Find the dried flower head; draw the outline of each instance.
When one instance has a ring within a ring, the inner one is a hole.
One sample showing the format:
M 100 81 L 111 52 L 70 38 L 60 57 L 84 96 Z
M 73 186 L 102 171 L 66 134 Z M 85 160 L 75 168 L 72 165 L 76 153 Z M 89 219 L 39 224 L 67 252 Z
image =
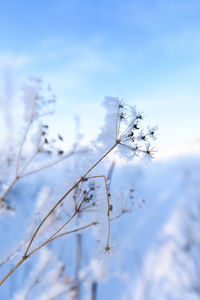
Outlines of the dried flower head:
M 100 135 L 99 139 L 102 143 L 110 146 L 115 143 L 119 144 L 118 145 L 118 150 L 121 156 L 127 158 L 132 158 L 138 156 L 142 154 L 144 158 L 152 158 L 155 151 L 150 146 L 150 142 L 156 139 L 157 126 L 144 129 L 143 122 L 143 117 L 142 113 L 138 113 L 135 107 L 127 105 L 124 100 L 121 101 L 117 98 L 110 97 L 106 97 L 104 103 L 107 109 L 107 113 L 105 119 L 105 123 Z

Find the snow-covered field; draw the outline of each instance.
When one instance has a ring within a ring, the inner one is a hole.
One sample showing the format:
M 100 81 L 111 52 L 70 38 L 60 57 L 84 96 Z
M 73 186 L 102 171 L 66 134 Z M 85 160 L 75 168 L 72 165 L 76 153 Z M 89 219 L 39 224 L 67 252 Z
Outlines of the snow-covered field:
M 147 166 L 139 164 L 124 165 L 120 167 L 115 167 L 111 184 L 111 191 L 120 197 L 127 186 L 134 189 L 134 195 L 132 211 L 111 222 L 111 251 L 106 255 L 100 246 L 95 246 L 93 239 L 89 232 L 83 233 L 82 240 L 81 275 L 83 279 L 81 290 L 82 299 L 89 299 L 91 285 L 92 281 L 97 282 L 97 299 L 125 299 L 144 300 L 199 299 L 199 257 L 198 250 L 200 242 L 199 238 L 200 226 L 199 218 L 200 214 L 200 184 L 199 180 L 200 156 L 188 154 L 164 160 L 158 160 Z M 17 270 L 1 287 L 1 299 L 51 299 L 46 291 L 42 297 L 42 289 L 50 289 L 52 283 L 57 277 L 55 265 L 59 270 L 59 259 L 65 264 L 67 272 L 72 275 L 74 271 L 74 251 L 75 235 L 65 240 L 56 240 L 49 245 L 49 251 L 56 253 L 52 256 L 47 252 L 38 253 Z M 26 192 L 19 198 L 15 215 L 1 218 L 0 240 L 2 260 L 24 235 L 28 221 L 30 222 L 33 202 L 38 192 L 37 188 L 50 182 L 54 187 L 63 181 L 64 170 L 58 166 L 53 175 L 46 176 L 47 172 L 36 176 L 29 181 L 28 178 L 21 181 L 12 193 L 16 195 L 26 184 Z M 54 268 L 53 274 L 46 276 L 46 286 L 35 285 L 27 298 L 23 298 L 27 290 L 34 281 L 31 276 L 32 269 L 37 275 L 37 262 L 40 258 L 39 266 L 49 259 L 52 263 L 48 263 L 48 268 Z M 0 268 L 1 278 L 16 259 L 10 260 Z M 65 296 L 55 299 L 67 299 L 72 295 L 66 292 Z M 60 284 L 53 287 L 62 291 L 63 286 Z

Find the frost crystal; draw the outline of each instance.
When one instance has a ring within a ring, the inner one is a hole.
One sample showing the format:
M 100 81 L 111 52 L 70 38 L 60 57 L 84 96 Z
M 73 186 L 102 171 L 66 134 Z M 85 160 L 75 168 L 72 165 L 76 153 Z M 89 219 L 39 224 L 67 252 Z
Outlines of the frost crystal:
M 104 126 L 101 128 L 101 132 L 98 139 L 99 141 L 100 142 L 107 147 L 111 147 L 115 142 L 116 136 L 116 126 L 118 117 L 118 113 L 120 102 L 118 98 L 110 97 L 106 97 L 103 103 L 107 111 L 104 122 Z

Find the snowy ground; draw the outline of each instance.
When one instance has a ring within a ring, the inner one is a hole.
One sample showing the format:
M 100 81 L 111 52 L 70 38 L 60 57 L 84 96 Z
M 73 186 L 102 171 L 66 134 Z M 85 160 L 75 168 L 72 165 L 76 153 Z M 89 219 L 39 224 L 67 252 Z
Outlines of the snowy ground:
M 199 262 L 199 257 L 195 253 L 199 243 L 198 229 L 199 215 L 194 218 L 194 212 L 198 214 L 198 205 L 200 197 L 200 186 L 199 181 L 200 159 L 199 155 L 192 155 L 188 154 L 169 159 L 154 161 L 149 166 L 132 165 L 115 168 L 111 188 L 116 192 L 120 193 L 127 184 L 134 189 L 134 204 L 132 213 L 126 214 L 119 219 L 112 222 L 112 247 L 108 258 L 104 259 L 100 254 L 104 266 L 103 270 L 93 267 L 97 274 L 97 281 L 98 299 L 123 299 L 146 300 L 199 299 L 199 290 L 196 286 L 199 269 L 195 269 Z M 23 237 L 27 221 L 27 217 L 31 215 L 31 202 L 27 202 L 27 198 L 34 198 L 37 194 L 37 189 L 32 189 L 33 181 L 36 188 L 42 181 L 45 185 L 44 175 L 36 176 L 30 183 L 27 179 L 16 187 L 15 194 L 24 184 L 28 185 L 28 190 L 17 205 L 17 216 L 1 218 L 0 241 L 2 258 L 11 250 L 16 241 Z M 26 279 L 32 267 L 32 263 L 37 261 L 38 254 L 16 271 L 0 289 L 1 299 L 12 299 L 16 291 L 20 291 L 26 284 Z M 73 273 L 73 258 L 74 236 L 65 241 L 55 241 L 50 245 L 50 249 L 57 253 L 67 267 L 69 273 Z M 93 247 L 92 237 L 84 234 L 83 239 L 83 249 L 82 264 L 84 273 L 90 260 Z M 12 264 L 12 260 L 0 268 L 1 277 Z M 58 167 L 56 179 L 51 179 L 54 185 L 59 183 L 62 173 Z M 89 294 L 87 287 L 82 286 L 82 299 L 86 299 Z M 192 239 L 195 248 L 191 251 L 186 247 Z M 42 299 L 32 296 L 26 299 Z M 67 297 L 55 299 L 69 299 Z

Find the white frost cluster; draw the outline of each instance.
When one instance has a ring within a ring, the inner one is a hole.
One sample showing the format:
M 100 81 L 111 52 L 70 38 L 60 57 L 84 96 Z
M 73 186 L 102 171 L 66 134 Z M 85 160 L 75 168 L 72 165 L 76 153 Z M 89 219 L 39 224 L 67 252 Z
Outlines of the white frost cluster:
M 104 126 L 101 128 L 101 132 L 98 138 L 98 141 L 104 145 L 106 149 L 106 150 L 114 144 L 116 139 L 116 126 L 118 118 L 118 114 L 119 104 L 120 102 L 118 98 L 112 97 L 105 97 L 103 104 L 106 109 L 106 114 L 104 122 Z

